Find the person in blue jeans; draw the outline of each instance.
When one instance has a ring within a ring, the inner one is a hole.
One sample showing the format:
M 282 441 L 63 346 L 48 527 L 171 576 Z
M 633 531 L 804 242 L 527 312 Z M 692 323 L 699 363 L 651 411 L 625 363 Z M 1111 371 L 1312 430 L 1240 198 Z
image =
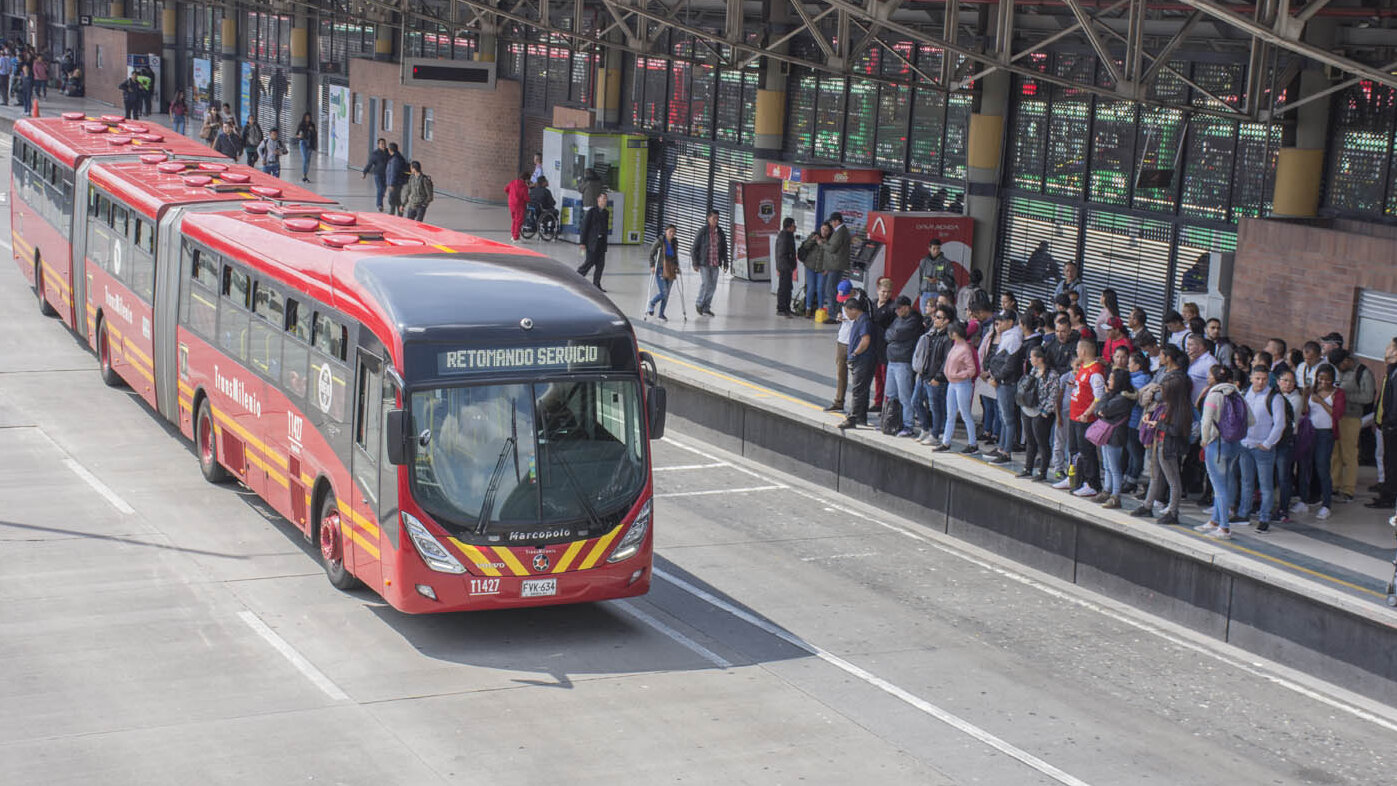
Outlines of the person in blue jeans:
M 665 312 L 673 283 L 679 274 L 677 234 L 677 225 L 670 224 L 665 227 L 663 235 L 655 241 L 650 251 L 650 270 L 654 277 L 655 293 L 649 302 L 647 308 L 647 316 L 654 315 L 658 304 L 658 316 L 661 321 L 668 321 Z
M 959 414 L 966 428 L 968 443 L 961 453 L 972 454 L 979 452 L 975 427 L 971 412 L 971 405 L 975 380 L 978 375 L 978 363 L 974 348 L 967 342 L 965 327 L 958 322 L 953 322 L 948 328 L 948 334 L 953 342 L 942 370 L 947 383 L 947 405 L 945 422 L 940 444 L 933 449 L 939 452 L 950 451 L 955 429 L 955 413 Z
M 311 161 L 311 154 L 316 150 L 318 143 L 318 133 L 310 112 L 305 112 L 296 131 L 295 138 L 299 144 L 302 161 L 302 182 L 309 182 L 308 174 Z
M 383 208 L 383 200 L 387 187 L 387 166 L 390 156 L 386 139 L 380 137 L 376 143 L 376 149 L 370 154 L 361 174 L 361 179 L 367 178 L 370 173 L 374 175 L 376 193 L 375 200 L 377 209 L 381 212 Z
M 1120 497 L 1124 483 L 1125 459 L 1125 447 L 1130 429 L 1127 424 L 1137 399 L 1137 395 L 1127 370 L 1116 368 L 1109 373 L 1105 395 L 1097 402 L 1096 413 L 1098 419 L 1117 425 L 1106 442 L 1100 445 L 1104 468 L 1102 489 L 1093 501 L 1102 503 L 1104 508 L 1117 509 L 1121 507 Z
M 929 426 L 918 441 L 925 445 L 934 445 L 939 441 L 947 416 L 947 401 L 948 383 L 944 374 L 944 366 L 952 341 L 948 334 L 948 327 L 955 322 L 953 307 L 938 304 L 930 315 L 931 329 L 918 341 L 920 357 L 914 357 L 914 368 L 918 375 L 918 386 L 927 402 Z
M 1241 478 L 1240 495 L 1237 501 L 1237 517 L 1249 519 L 1255 490 L 1260 487 L 1260 507 L 1257 513 L 1257 532 L 1268 532 L 1273 509 L 1276 472 L 1277 448 L 1285 435 L 1287 423 L 1286 411 L 1287 401 L 1280 392 L 1269 387 L 1270 368 L 1260 364 L 1251 369 L 1251 384 L 1244 397 L 1254 422 L 1243 439 L 1239 462 Z
M 1313 471 L 1317 473 L 1321 492 L 1320 506 L 1315 517 L 1321 521 L 1329 518 L 1332 501 L 1333 484 L 1331 470 L 1331 463 L 1335 447 L 1337 426 L 1346 409 L 1345 392 L 1335 386 L 1334 381 L 1337 375 L 1333 366 L 1326 363 L 1317 368 L 1314 373 L 1314 386 L 1309 395 L 1309 417 L 1315 432 L 1313 456 Z M 1304 473 L 1304 482 L 1308 484 L 1308 473 Z
M 922 332 L 921 319 L 913 311 L 911 298 L 905 295 L 896 298 L 893 323 L 885 329 L 884 342 L 887 362 L 886 383 L 887 398 L 898 400 L 902 415 L 902 428 L 895 436 L 904 437 L 913 436 L 912 427 L 915 419 L 914 398 L 914 376 L 911 362 L 915 346 Z
M 822 302 L 824 278 L 824 249 L 832 230 L 828 224 L 822 224 L 802 242 L 797 255 L 805 267 L 806 277 L 805 286 L 806 318 L 813 319 Z M 831 319 L 836 315 L 831 314 Z
M 1200 433 L 1205 455 L 1205 465 L 1213 490 L 1213 503 L 1209 522 L 1194 528 L 1209 537 L 1225 540 L 1231 539 L 1230 510 L 1238 495 L 1237 482 L 1234 469 L 1242 449 L 1240 440 L 1234 441 L 1224 439 L 1220 428 L 1224 407 L 1228 406 L 1228 397 L 1241 395 L 1232 380 L 1232 369 L 1218 363 L 1209 369 L 1209 387 L 1203 397 L 1202 416 Z M 1248 411 L 1247 418 L 1250 427 L 1251 416 Z

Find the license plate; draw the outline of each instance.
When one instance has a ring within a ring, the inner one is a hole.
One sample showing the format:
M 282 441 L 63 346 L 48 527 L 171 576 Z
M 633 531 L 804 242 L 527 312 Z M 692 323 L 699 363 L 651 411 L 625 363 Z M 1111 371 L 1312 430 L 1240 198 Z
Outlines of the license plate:
M 542 579 L 527 580 L 521 581 L 521 598 L 527 598 L 553 596 L 557 591 L 557 578 Z

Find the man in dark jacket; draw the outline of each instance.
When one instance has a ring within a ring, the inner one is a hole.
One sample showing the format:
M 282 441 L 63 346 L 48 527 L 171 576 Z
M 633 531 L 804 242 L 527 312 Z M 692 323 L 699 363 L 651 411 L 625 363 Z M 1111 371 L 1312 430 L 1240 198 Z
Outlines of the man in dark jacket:
M 914 416 L 912 406 L 914 381 L 911 361 L 916 344 L 922 332 L 922 322 L 914 311 L 911 299 L 904 295 L 896 298 L 894 319 L 884 332 L 887 372 L 886 388 L 889 400 L 895 398 L 899 403 L 902 412 L 903 426 L 896 436 L 911 437 Z
M 594 285 L 600 290 L 605 292 L 600 283 L 605 264 L 610 224 L 607 194 L 603 192 L 596 197 L 595 206 L 588 209 L 583 218 L 580 231 L 580 245 L 585 254 L 584 264 L 576 270 L 579 274 L 585 277 L 588 271 L 592 271 Z
M 796 267 L 795 220 L 787 216 L 783 221 L 781 230 L 777 235 L 774 265 L 778 278 L 777 299 L 777 315 L 791 318 L 790 303 L 793 284 L 793 277 Z
M 727 237 L 719 225 L 720 213 L 716 210 L 709 210 L 706 227 L 697 233 L 691 246 L 691 263 L 694 270 L 701 274 L 701 282 L 696 303 L 696 310 L 699 315 L 715 316 L 711 308 L 711 302 L 715 293 L 720 269 L 727 270 L 729 265 Z
M 953 263 L 942 252 L 942 242 L 938 237 L 929 241 L 927 255 L 920 261 L 918 271 L 920 296 L 924 303 L 928 300 L 935 301 L 938 294 L 944 292 L 954 299 L 956 292 L 956 281 Z
M 1397 337 L 1390 341 L 1385 350 L 1386 372 L 1380 383 L 1374 416 L 1374 422 L 1378 429 L 1378 437 L 1382 441 L 1384 478 L 1379 490 L 1377 498 L 1366 504 L 1371 508 L 1393 509 L 1397 502 Z
M 946 414 L 948 381 L 944 375 L 943 370 L 947 355 L 952 345 L 947 331 L 956 318 L 953 307 L 943 304 L 936 307 L 932 314 L 932 327 L 918 340 L 913 359 L 913 368 L 918 377 L 918 383 L 925 389 L 930 411 L 930 426 L 919 439 L 920 443 L 928 445 L 938 444 L 944 426 Z
M 243 143 L 231 121 L 225 121 L 221 130 L 215 139 L 213 148 L 220 153 L 236 160 L 243 153 Z
M 996 393 L 999 421 L 999 447 L 986 458 L 993 463 L 1000 464 L 1009 462 L 1016 439 L 1019 422 L 1019 414 L 1016 398 L 1017 384 L 1023 373 L 1023 334 L 1017 323 L 1017 314 L 1012 311 L 1002 311 L 996 316 L 994 329 L 998 338 L 997 349 L 989 359 L 988 368 Z
M 1062 398 L 1056 404 L 1055 410 L 1057 414 L 1053 431 L 1053 454 L 1050 469 L 1057 471 L 1065 471 L 1067 460 L 1067 443 L 1070 426 L 1066 418 L 1066 402 L 1071 385 L 1072 365 L 1077 353 L 1077 343 L 1081 337 L 1080 332 L 1072 329 L 1070 317 L 1064 313 L 1059 313 L 1054 318 L 1053 332 L 1044 337 L 1042 345 L 1049 368 L 1060 378 L 1060 387 L 1063 391 Z
M 836 299 L 838 285 L 847 275 L 850 265 L 851 238 L 848 227 L 844 224 L 842 214 L 837 211 L 830 214 L 828 219 L 833 231 L 824 248 L 824 303 L 830 314 L 836 313 L 837 304 Z
M 589 208 L 597 203 L 597 197 L 606 191 L 605 185 L 594 169 L 587 168 L 578 185 L 581 197 L 581 204 Z
M 401 153 L 396 143 L 388 143 L 389 156 L 385 169 L 385 179 L 387 183 L 388 203 L 388 213 L 395 215 L 402 215 L 403 205 L 402 192 L 409 179 L 409 163 Z
M 387 185 L 387 166 L 389 158 L 389 153 L 386 139 L 378 138 L 376 149 L 371 153 L 362 172 L 361 179 L 366 178 L 370 173 L 374 174 L 376 190 L 376 209 L 383 212 L 383 200 Z

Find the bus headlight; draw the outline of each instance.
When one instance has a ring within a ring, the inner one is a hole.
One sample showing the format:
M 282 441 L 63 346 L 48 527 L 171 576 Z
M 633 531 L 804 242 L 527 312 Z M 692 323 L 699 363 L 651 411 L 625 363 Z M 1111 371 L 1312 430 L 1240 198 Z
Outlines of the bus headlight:
M 453 556 L 431 535 L 420 521 L 405 511 L 400 513 L 401 520 L 415 548 L 429 568 L 438 572 L 459 574 L 465 572 L 464 566 Z
M 628 559 L 637 553 L 648 531 L 652 512 L 652 501 L 647 500 L 607 561 L 613 563 Z

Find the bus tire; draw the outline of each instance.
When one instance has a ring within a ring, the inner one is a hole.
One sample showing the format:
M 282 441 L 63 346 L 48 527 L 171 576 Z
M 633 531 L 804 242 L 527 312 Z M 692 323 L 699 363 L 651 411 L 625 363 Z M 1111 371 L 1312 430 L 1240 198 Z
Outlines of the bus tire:
M 35 276 L 35 290 L 41 315 L 49 317 L 57 316 L 57 312 L 47 300 L 45 293 L 44 275 L 41 261 L 36 254 L 36 259 L 34 268 Z
M 317 540 L 319 544 L 322 562 L 328 579 L 332 586 L 342 590 L 350 590 L 361 584 L 344 566 L 344 548 L 340 514 L 334 492 L 326 492 L 320 508 Z
M 206 397 L 200 403 L 195 420 L 194 427 L 195 446 L 202 474 L 208 482 L 216 484 L 226 483 L 231 477 L 227 470 L 218 462 L 217 455 L 216 433 L 214 429 L 210 405 Z
M 99 368 L 102 381 L 109 387 L 122 387 L 123 379 L 114 369 L 111 358 L 111 351 L 109 333 L 104 319 L 99 318 L 97 329 L 97 351 L 99 362 Z

